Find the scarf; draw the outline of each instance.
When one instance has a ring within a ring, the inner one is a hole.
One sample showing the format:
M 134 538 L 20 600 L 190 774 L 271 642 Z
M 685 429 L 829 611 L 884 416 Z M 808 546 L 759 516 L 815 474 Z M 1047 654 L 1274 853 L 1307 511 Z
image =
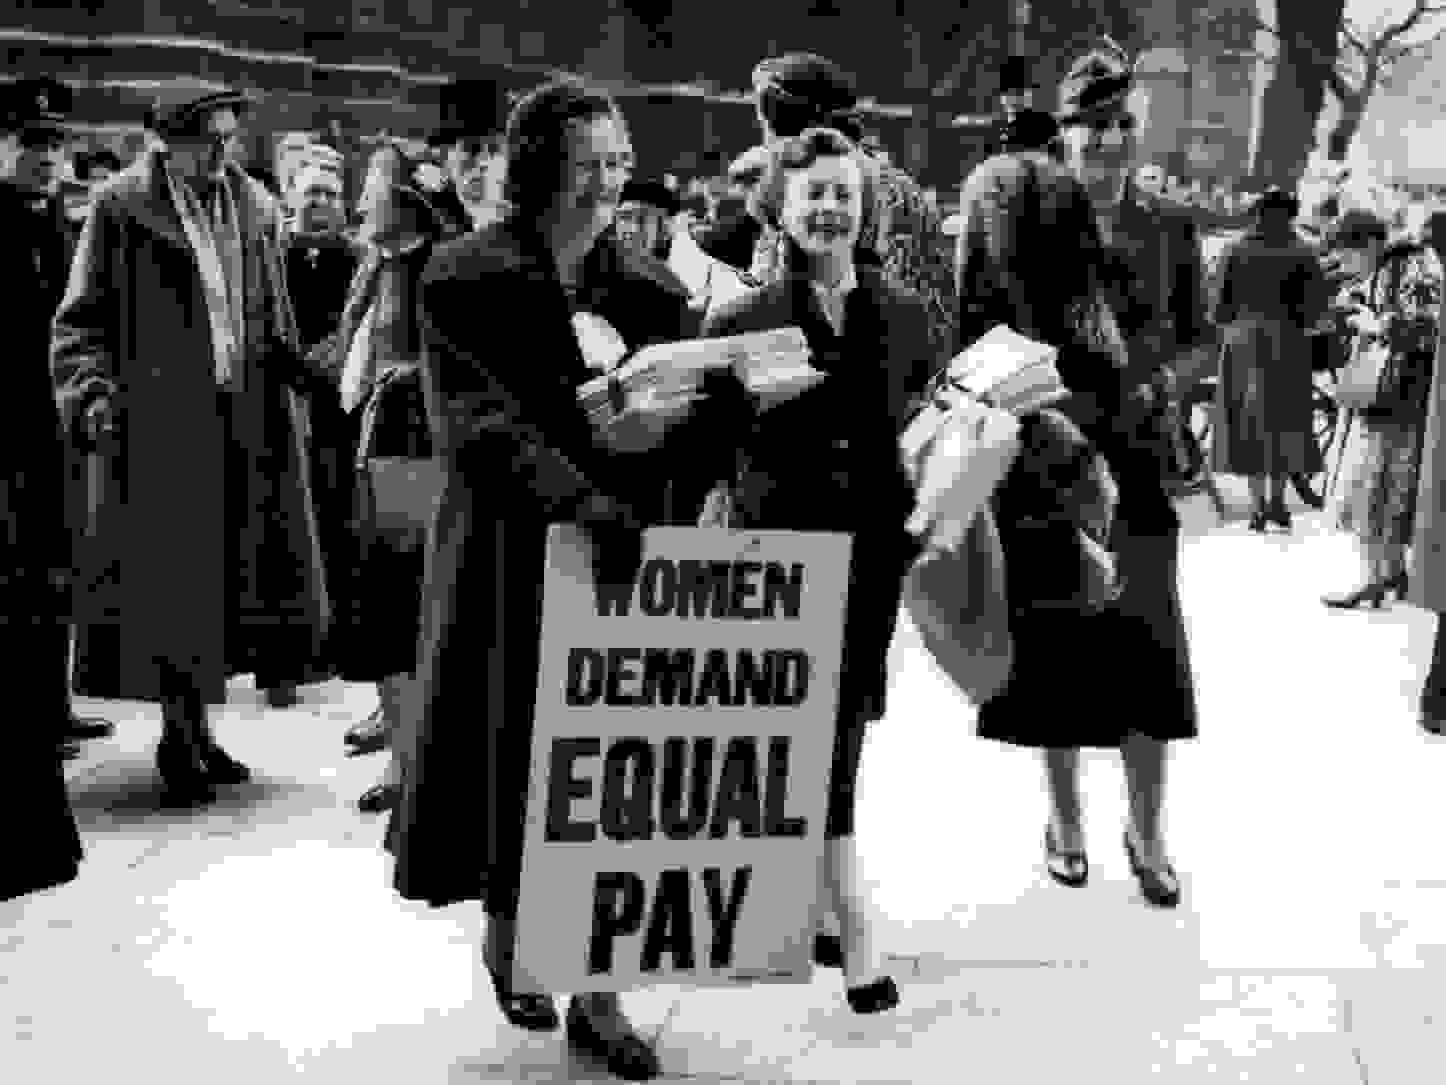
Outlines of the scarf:
M 204 200 L 167 165 L 164 172 L 169 191 L 197 264 L 212 333 L 214 368 L 218 385 L 230 385 L 239 368 L 245 340 L 244 317 L 245 310 L 244 253 L 235 201 L 229 182 L 224 177 L 212 185 Z
M 427 242 L 422 238 L 394 248 L 375 247 L 369 267 L 362 271 L 352 312 L 356 330 L 350 337 L 341 377 L 341 398 L 344 409 L 350 412 L 363 402 L 385 370 L 417 362 L 420 346 L 415 319 L 414 280 L 419 271 L 407 259 Z

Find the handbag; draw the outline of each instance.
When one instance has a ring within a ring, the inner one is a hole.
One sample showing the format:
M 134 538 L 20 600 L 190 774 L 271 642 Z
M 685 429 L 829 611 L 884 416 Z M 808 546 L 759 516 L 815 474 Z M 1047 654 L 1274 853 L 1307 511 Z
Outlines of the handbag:
M 1353 345 L 1349 359 L 1338 377 L 1335 395 L 1339 404 L 1350 409 L 1365 409 L 1376 405 L 1382 389 L 1382 383 L 1390 363 L 1390 348 L 1386 342 L 1375 336 L 1358 336 Z
M 384 375 L 374 388 L 363 410 L 357 456 L 358 496 L 358 523 L 364 535 L 393 549 L 405 552 L 423 547 L 446 479 L 442 461 L 439 457 L 375 455 L 377 422 L 389 392 L 402 389 L 396 380 L 401 374 L 394 370 Z

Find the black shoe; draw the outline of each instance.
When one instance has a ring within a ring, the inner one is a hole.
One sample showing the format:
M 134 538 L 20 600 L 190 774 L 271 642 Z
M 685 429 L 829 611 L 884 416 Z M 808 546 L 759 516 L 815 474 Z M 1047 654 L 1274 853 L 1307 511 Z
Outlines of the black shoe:
M 356 802 L 357 809 L 364 814 L 375 814 L 387 811 L 395 807 L 398 801 L 400 789 L 394 784 L 381 783 L 373 786 L 363 793 Z
M 382 709 L 378 708 L 371 715 L 348 730 L 344 737 L 347 748 L 347 756 L 351 757 L 362 756 L 382 751 L 390 746 L 391 728 Z
M 1322 596 L 1322 604 L 1333 609 L 1356 609 L 1367 603 L 1374 609 L 1380 609 L 1383 605 L 1386 594 L 1390 586 L 1388 581 L 1369 584 L 1345 595 Z
M 186 739 L 167 735 L 163 737 L 157 748 L 156 765 L 162 784 L 161 802 L 163 806 L 185 808 L 209 803 L 216 798 L 212 780 L 208 775 L 202 753 L 195 744 Z
M 1423 712 L 1419 717 L 1420 728 L 1426 733 L 1435 736 L 1441 736 L 1446 735 L 1446 717 L 1434 716 Z
M 514 993 L 500 975 L 488 968 L 496 1002 L 510 1024 L 515 1027 L 531 1031 L 545 1032 L 558 1030 L 561 1023 L 553 999 L 547 995 L 524 994 Z
M 81 756 L 81 747 L 74 742 L 62 741 L 57 748 L 57 752 L 61 761 L 71 761 L 77 759 Z
M 300 697 L 295 683 L 284 683 L 265 689 L 264 694 L 265 702 L 270 709 L 288 709 L 294 707 L 300 703 Z
M 614 1036 L 604 1036 L 582 1008 L 581 1001 L 575 996 L 569 1001 L 566 1032 L 568 1044 L 573 1050 L 594 1056 L 604 1062 L 611 1074 L 624 1080 L 645 1081 L 657 1078 L 662 1072 L 661 1064 L 653 1047 L 637 1035 L 630 1033 Z
M 1256 533 L 1265 533 L 1268 520 L 1267 515 L 1263 510 L 1256 510 L 1252 515 L 1249 522 L 1249 531 Z
M 1046 869 L 1050 876 L 1058 883 L 1073 888 L 1083 887 L 1087 884 L 1089 875 L 1089 864 L 1087 856 L 1084 852 L 1065 852 L 1056 847 L 1052 826 L 1047 826 L 1045 834 Z
M 202 752 L 202 761 L 207 779 L 216 784 L 223 785 L 232 785 L 248 782 L 251 778 L 251 770 L 233 757 L 213 741 Z
M 1173 867 L 1167 864 L 1159 871 L 1141 864 L 1127 830 L 1124 836 L 1124 845 L 1134 874 L 1139 884 L 1141 893 L 1149 903 L 1160 908 L 1173 908 L 1178 905 L 1180 898 L 1180 887 Z
M 1292 518 L 1283 500 L 1276 500 L 1270 507 L 1267 513 L 1267 519 L 1276 523 L 1285 531 L 1290 531 L 1292 526 Z
M 814 936 L 812 953 L 815 966 L 840 969 L 844 967 L 844 958 L 841 937 L 830 934 L 820 933 Z
M 1324 509 L 1325 505 L 1324 498 L 1315 491 L 1306 475 L 1300 474 L 1293 474 L 1290 480 L 1294 489 L 1302 501 L 1310 508 L 1317 511 Z
M 900 997 L 896 983 L 892 977 L 886 977 L 864 986 L 847 988 L 846 999 L 852 1011 L 857 1014 L 871 1014 L 893 1010 L 899 1005 Z
M 63 741 L 80 742 L 111 737 L 115 731 L 115 725 L 109 721 L 98 718 L 83 718 L 72 715 L 64 729 L 62 737 Z

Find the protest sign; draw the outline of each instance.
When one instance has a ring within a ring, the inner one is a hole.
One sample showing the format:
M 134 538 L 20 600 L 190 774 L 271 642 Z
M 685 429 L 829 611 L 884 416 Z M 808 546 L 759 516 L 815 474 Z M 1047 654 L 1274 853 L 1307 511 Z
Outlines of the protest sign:
M 560 524 L 550 530 L 545 581 L 540 665 L 513 977 L 519 991 L 618 991 L 667 981 L 706 985 L 756 981 L 805 981 L 808 977 L 832 752 L 850 545 L 847 535 L 663 527 L 645 533 L 645 558 L 635 583 L 609 588 L 594 584 L 589 543 L 577 528 Z

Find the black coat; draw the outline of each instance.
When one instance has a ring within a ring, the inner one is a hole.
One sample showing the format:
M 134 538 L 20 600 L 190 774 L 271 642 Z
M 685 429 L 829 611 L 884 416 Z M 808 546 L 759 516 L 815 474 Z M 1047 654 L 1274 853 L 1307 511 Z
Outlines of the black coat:
M 488 878 L 487 907 L 498 915 L 513 911 L 520 869 L 539 647 L 545 540 L 548 524 L 570 520 L 580 501 L 597 492 L 631 502 L 647 522 L 695 522 L 708 486 L 724 469 L 700 428 L 685 427 L 659 452 L 615 457 L 597 444 L 574 390 L 590 377 L 571 326 L 571 310 L 544 239 L 525 222 L 510 219 L 439 247 L 429 267 L 421 291 L 424 387 L 436 450 L 444 460 L 446 480 L 428 556 L 415 727 L 404 739 L 402 796 L 389 827 L 387 847 L 396 855 L 395 887 L 403 897 L 439 906 L 482 897 L 482 877 Z M 602 239 L 585 262 L 578 307 L 599 313 L 633 346 L 678 338 L 689 321 L 687 299 L 610 240 Z M 674 486 L 669 501 L 667 479 L 679 463 L 698 475 Z
M 797 325 L 803 329 L 813 355 L 812 364 L 828 374 L 825 380 L 796 399 L 763 413 L 743 440 L 733 522 L 744 529 L 848 532 L 853 537 L 839 710 L 840 727 L 856 726 L 883 716 L 888 647 L 895 628 L 903 577 L 918 550 L 904 527 L 913 507 L 913 492 L 899 453 L 898 437 L 935 370 L 931 357 L 927 312 L 922 298 L 888 280 L 878 268 L 860 267 L 857 287 L 847 296 L 843 336 L 833 333 L 806 278 L 795 274 L 735 301 L 706 320 L 704 335 L 725 336 Z
M 71 253 L 70 233 L 59 198 L 49 200 L 37 212 L 24 192 L 0 183 L 0 281 L 5 282 L 8 308 L 7 387 L 9 410 L 0 434 L 0 655 L 26 703 L 24 724 L 6 730 L 6 749 L 11 807 L 25 819 L 25 842 L 0 861 L 0 901 L 70 882 L 77 874 L 82 851 L 56 746 L 70 707 L 66 683 L 50 678 L 64 673 L 67 644 L 61 621 L 67 605 L 56 581 L 72 564 L 72 542 L 67 523 L 67 475 L 76 465 L 68 461 L 47 367 L 51 320 L 63 294 Z

